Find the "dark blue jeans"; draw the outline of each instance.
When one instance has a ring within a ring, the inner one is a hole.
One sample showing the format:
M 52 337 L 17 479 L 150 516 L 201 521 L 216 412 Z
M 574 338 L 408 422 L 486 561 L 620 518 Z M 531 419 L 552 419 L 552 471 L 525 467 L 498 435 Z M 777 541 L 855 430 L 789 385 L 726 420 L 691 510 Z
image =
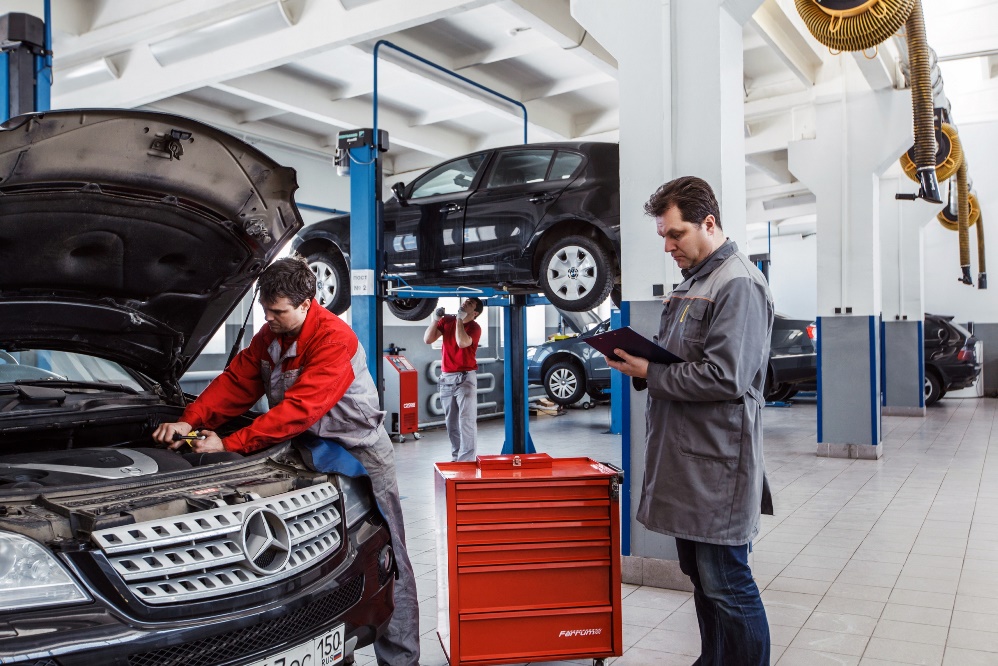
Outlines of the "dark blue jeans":
M 770 638 L 768 622 L 758 588 L 753 579 L 747 562 L 748 546 L 722 546 L 676 538 L 680 568 L 691 580 L 694 586 L 694 599 L 701 635 L 701 655 L 693 666 L 770 666 Z

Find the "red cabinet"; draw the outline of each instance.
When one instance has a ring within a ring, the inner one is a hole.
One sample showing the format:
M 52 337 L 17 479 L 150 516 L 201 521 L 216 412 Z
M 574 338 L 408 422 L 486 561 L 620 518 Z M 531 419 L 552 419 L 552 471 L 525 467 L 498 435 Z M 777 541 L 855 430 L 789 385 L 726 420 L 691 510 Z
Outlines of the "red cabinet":
M 479 456 L 477 462 L 436 464 L 436 503 L 438 634 L 451 666 L 588 658 L 599 659 L 622 655 L 619 520 L 619 470 L 587 458 L 552 458 L 546 454 Z

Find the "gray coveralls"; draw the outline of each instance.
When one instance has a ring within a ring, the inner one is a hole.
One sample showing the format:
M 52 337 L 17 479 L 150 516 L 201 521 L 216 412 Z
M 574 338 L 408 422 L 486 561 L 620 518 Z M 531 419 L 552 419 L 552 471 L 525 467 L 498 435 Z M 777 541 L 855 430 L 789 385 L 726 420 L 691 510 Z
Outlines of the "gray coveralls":
M 397 482 L 394 449 L 389 436 L 383 425 L 384 412 L 380 411 L 377 392 L 367 366 L 366 354 L 360 344 L 351 361 L 355 379 L 342 399 L 308 430 L 316 436 L 337 439 L 366 469 L 371 480 L 376 499 L 389 525 L 399 576 L 394 589 L 395 609 L 386 631 L 374 644 L 378 664 L 390 666 L 418 666 L 420 653 L 418 604 L 414 575 L 406 548 L 403 519 Z M 267 350 L 273 364 L 262 363 L 261 374 L 270 407 L 284 399 L 285 390 L 296 382 L 299 371 L 274 372 L 274 368 L 280 369 L 286 359 L 296 355 L 298 342 L 293 343 L 282 355 L 280 342 L 276 339 Z M 344 427 L 367 422 L 368 428 Z
M 477 413 L 477 372 L 472 371 L 442 373 L 438 382 L 439 397 L 444 410 L 447 431 L 451 444 L 452 461 L 474 461 L 476 457 Z

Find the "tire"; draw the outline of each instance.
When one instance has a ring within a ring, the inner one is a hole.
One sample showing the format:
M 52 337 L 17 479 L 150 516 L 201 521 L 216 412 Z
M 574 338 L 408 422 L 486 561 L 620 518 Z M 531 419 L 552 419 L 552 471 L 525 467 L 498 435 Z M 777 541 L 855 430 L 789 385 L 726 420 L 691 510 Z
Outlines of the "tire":
M 791 384 L 780 384 L 766 396 L 766 400 L 770 402 L 785 402 L 795 395 L 799 390 Z
M 556 404 L 564 406 L 573 404 L 581 399 L 585 391 L 586 380 L 581 368 L 575 363 L 568 361 L 560 361 L 551 365 L 544 374 L 544 389 L 549 399 Z
M 391 313 L 396 317 L 402 320 L 409 321 L 416 321 L 424 319 L 430 316 L 436 308 L 438 299 L 434 298 L 398 298 L 393 300 L 388 300 L 388 306 Z
M 541 262 L 538 283 L 549 301 L 556 307 L 570 312 L 580 312 L 594 309 L 608 297 L 614 285 L 614 276 L 611 269 L 612 264 L 605 250 L 595 240 L 579 235 L 571 235 L 560 239 L 545 252 Z
M 331 252 L 316 252 L 305 257 L 309 267 L 316 276 L 316 299 L 320 305 L 336 315 L 342 315 L 351 305 L 351 294 L 349 286 L 349 273 L 345 260 L 337 248 L 333 248 Z
M 612 303 L 615 307 L 620 308 L 622 301 L 622 288 L 618 285 L 614 285 L 610 292 L 610 298 Z
M 935 373 L 930 371 L 926 371 L 924 377 L 924 405 L 928 406 L 938 401 L 944 393 L 941 382 Z

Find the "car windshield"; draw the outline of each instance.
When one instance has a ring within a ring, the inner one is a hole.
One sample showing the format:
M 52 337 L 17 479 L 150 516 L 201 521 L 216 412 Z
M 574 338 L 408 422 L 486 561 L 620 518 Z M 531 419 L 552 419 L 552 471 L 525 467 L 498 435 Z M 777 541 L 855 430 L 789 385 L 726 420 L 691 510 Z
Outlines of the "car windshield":
M 144 390 L 140 383 L 120 365 L 111 361 L 91 356 L 66 351 L 23 349 L 8 351 L 0 349 L 0 383 L 46 380 L 80 382 L 124 386 L 139 391 Z

